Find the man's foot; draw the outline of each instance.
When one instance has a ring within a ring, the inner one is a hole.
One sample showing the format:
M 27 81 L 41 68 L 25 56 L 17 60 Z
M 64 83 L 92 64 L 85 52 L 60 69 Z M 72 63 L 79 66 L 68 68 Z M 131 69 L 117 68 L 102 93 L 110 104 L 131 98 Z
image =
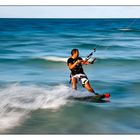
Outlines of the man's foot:
M 99 95 L 101 94 L 97 93 L 94 92 L 95 95 Z

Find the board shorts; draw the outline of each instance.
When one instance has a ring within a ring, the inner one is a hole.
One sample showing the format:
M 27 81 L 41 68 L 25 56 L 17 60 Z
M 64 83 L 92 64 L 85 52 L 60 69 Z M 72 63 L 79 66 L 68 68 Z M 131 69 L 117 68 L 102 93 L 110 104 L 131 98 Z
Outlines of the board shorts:
M 84 74 L 77 74 L 70 77 L 72 78 L 70 79 L 75 78 L 80 81 L 83 86 L 85 86 L 86 83 L 89 82 L 89 81 L 86 75 Z

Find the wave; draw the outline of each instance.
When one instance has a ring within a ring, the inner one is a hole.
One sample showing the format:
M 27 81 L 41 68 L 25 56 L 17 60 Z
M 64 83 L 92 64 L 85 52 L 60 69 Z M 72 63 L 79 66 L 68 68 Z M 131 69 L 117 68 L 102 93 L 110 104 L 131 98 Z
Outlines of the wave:
M 25 121 L 31 117 L 31 112 L 40 109 L 47 109 L 55 111 L 59 110 L 60 108 L 69 103 L 74 103 L 73 101 L 68 99 L 68 98 L 72 96 L 77 97 L 87 96 L 91 96 L 91 93 L 88 92 L 84 90 L 85 91 L 74 91 L 69 87 L 65 85 L 47 86 L 43 87 L 35 85 L 22 85 L 18 83 L 14 84 L 9 84 L 4 86 L 4 84 L 0 89 L 0 122 L 1 126 L 0 129 L 0 133 L 7 133 L 12 129 L 23 124 Z
M 4 133 L 8 132 L 8 130 L 12 129 L 15 127 L 22 125 L 27 119 L 31 117 L 31 112 L 40 109 L 50 109 L 56 111 L 68 103 L 73 103 L 73 100 L 72 102 L 67 99 L 72 95 L 80 97 L 87 95 L 91 95 L 91 93 L 80 91 L 81 92 L 75 91 L 75 92 L 67 86 L 63 85 L 51 86 L 43 87 L 35 85 L 23 85 L 16 83 L 18 84 L 10 84 L 6 86 L 1 87 L 0 90 L 0 101 L 1 99 L 0 106 L 0 122 L 1 126 L 0 129 L 0 133 Z M 121 83 L 117 89 L 112 86 L 113 91 L 111 93 L 112 97 L 111 102 L 113 103 L 109 104 L 109 110 L 111 110 L 118 113 L 125 119 L 125 115 L 129 113 L 129 114 L 133 114 L 134 112 L 137 116 L 139 112 L 139 110 L 138 112 L 139 106 L 139 101 L 137 100 L 139 96 L 139 94 L 135 96 L 132 96 L 135 98 L 131 98 L 128 96 L 123 97 L 122 94 L 124 92 L 126 95 L 126 93 L 127 92 L 122 91 Z M 101 104 L 94 104 L 94 108 L 98 107 L 97 110 L 99 110 L 103 111 L 108 108 L 106 108 L 106 104 L 103 108 Z M 107 113 L 106 116 L 109 115 L 113 119 L 117 118 L 114 116 L 116 115 L 112 115 Z M 91 103 L 84 103 L 84 104 L 93 106 L 93 104 Z M 96 114 L 101 116 L 100 112 L 96 112 L 100 114 Z M 116 97 L 117 94 L 120 97 Z M 113 99 L 115 95 L 116 99 Z M 118 94 L 118 90 L 119 92 L 121 94 Z M 121 113 L 118 112 L 121 111 Z M 109 86 L 111 89 L 110 85 Z
M 100 56 L 96 56 L 97 60 L 99 60 L 111 62 L 115 61 L 116 63 L 116 61 L 123 62 L 137 62 L 135 63 L 140 62 L 140 58 L 138 57 L 133 57 L 129 56 L 131 57 L 127 56 L 128 57 L 124 56 L 104 56 L 98 55 Z M 30 59 L 36 61 L 38 60 L 46 62 L 46 63 L 48 62 L 52 63 L 50 62 L 58 62 L 56 63 L 61 62 L 62 62 L 66 63 L 68 58 L 67 57 L 63 57 L 51 56 L 44 56 L 42 57 L 34 58 Z M 83 61 L 86 57 L 84 56 L 82 56 Z
M 44 57 L 40 57 L 40 59 L 43 59 L 48 61 L 57 62 L 67 62 L 67 60 L 68 58 L 61 57 L 53 56 L 42 56 Z
M 13 64 L 11 63 L 16 64 L 24 64 L 26 65 L 31 64 L 29 65 L 34 64 L 41 64 L 45 65 L 43 64 L 55 65 L 59 64 L 59 65 L 67 62 L 68 57 L 64 57 L 52 56 L 40 56 L 40 57 L 18 58 L 12 59 L 14 58 L 9 59 L 11 58 L 0 58 L 0 63 L 9 64 L 7 63 Z M 108 62 L 106 63 L 112 62 L 125 63 L 123 64 L 130 63 L 131 61 L 131 65 L 133 64 L 140 63 L 140 58 L 138 56 L 132 57 L 134 56 L 120 56 L 110 55 L 112 56 L 108 55 L 105 56 L 101 55 L 97 55 L 95 56 L 98 62 Z M 85 56 L 82 56 L 83 60 L 85 59 Z
M 111 68 L 115 67 L 121 69 L 122 67 L 126 67 L 124 68 L 129 67 L 133 67 L 137 69 L 138 69 L 138 67 L 140 64 L 140 59 L 139 58 L 135 59 L 136 58 L 132 59 L 134 58 L 126 58 L 128 59 L 124 58 L 126 59 L 121 58 L 117 57 L 119 58 L 97 58 L 95 64 L 96 66 L 94 67 L 99 66 L 103 66 L 104 67 L 106 65 L 110 65 L 110 69 Z
M 1 123 L 0 131 L 1 133 L 20 125 L 28 118 L 30 117 L 30 115 L 31 111 L 39 109 L 51 109 L 55 110 L 60 108 L 61 106 L 65 105 L 68 101 L 67 99 L 70 94 L 72 91 L 70 88 L 64 85 L 60 85 L 51 87 L 46 87 L 46 88 L 33 85 L 25 86 L 26 85 L 15 84 L 11 84 L 11 85 L 4 87 L 0 89 L 0 125 Z
M 111 55 L 100 55 L 102 54 L 98 55 L 97 54 L 96 58 L 104 60 L 108 59 L 112 61 L 113 60 L 125 61 L 129 60 L 130 61 L 139 61 L 140 59 L 140 57 L 138 55 L 134 56 L 127 56 L 123 55 L 125 56 L 117 54 Z
M 67 38 L 90 38 L 94 36 L 91 34 L 92 35 L 88 34 L 90 35 L 84 34 L 60 34 L 60 37 Z M 91 31 L 90 29 L 89 31 Z
M 140 30 L 139 29 L 127 28 L 121 28 L 117 29 L 118 31 L 129 32 L 140 32 Z
M 121 28 L 117 30 L 124 31 L 132 31 L 134 29 L 128 28 Z
M 28 57 L 24 58 L 0 58 L 0 62 L 3 63 L 9 63 L 7 62 L 11 63 L 26 64 L 45 64 L 43 63 L 48 64 L 46 63 L 52 64 L 57 62 L 58 63 L 66 63 L 68 58 L 66 57 L 51 56 L 41 56 L 39 57 L 30 57 L 26 58 Z

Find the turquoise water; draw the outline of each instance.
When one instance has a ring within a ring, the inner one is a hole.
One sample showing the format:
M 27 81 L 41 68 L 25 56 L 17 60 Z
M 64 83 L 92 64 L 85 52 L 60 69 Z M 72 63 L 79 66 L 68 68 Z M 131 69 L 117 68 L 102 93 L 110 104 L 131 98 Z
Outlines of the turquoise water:
M 0 134 L 140 134 L 140 111 L 139 109 L 140 105 L 139 98 L 140 100 L 140 46 L 139 48 L 140 40 L 140 19 L 0 19 L 0 127 Z M 97 62 L 92 65 L 83 66 L 93 88 L 99 93 L 110 92 L 111 96 L 110 102 L 106 103 L 91 103 L 68 100 L 69 96 L 73 95 L 77 96 L 90 95 L 79 83 L 77 91 L 73 91 L 69 82 L 69 74 L 70 72 L 66 64 L 66 61 L 70 54 L 72 48 L 79 48 L 80 56 L 84 58 L 96 47 L 96 51 L 93 56 L 97 58 Z

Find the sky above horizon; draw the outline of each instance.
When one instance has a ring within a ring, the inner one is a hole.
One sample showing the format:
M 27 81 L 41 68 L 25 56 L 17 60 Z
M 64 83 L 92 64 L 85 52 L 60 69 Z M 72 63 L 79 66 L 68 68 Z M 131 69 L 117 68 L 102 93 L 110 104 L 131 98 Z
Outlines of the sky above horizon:
M 140 18 L 140 6 L 0 6 L 0 18 Z

